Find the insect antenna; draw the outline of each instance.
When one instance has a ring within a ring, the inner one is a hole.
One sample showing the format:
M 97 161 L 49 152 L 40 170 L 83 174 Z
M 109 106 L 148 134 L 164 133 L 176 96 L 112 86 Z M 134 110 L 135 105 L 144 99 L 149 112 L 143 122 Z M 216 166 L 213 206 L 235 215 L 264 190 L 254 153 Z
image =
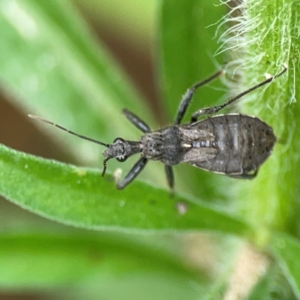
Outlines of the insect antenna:
M 29 117 L 36 120 L 52 125 L 68 133 L 78 137 L 82 139 L 84 139 L 94 143 L 102 145 L 106 147 L 109 147 L 110 145 L 94 139 L 78 134 L 59 125 L 47 120 L 40 117 L 34 115 L 28 114 L 28 118 Z

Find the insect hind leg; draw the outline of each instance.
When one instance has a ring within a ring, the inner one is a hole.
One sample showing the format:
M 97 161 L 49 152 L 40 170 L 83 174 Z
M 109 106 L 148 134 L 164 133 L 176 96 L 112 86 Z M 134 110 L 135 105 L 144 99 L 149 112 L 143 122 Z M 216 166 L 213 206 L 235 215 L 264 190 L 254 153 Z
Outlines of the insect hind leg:
M 215 114 L 216 113 L 227 106 L 241 98 L 245 95 L 253 91 L 266 84 L 271 82 L 275 79 L 283 74 L 287 71 L 287 67 L 284 63 L 282 71 L 273 76 L 268 77 L 268 78 L 261 82 L 235 96 L 231 98 L 230 98 L 222 104 L 217 106 L 210 107 L 201 109 L 197 111 L 193 114 L 191 119 L 191 123 L 196 122 L 199 117 L 205 115 Z
M 176 125 L 180 124 L 191 102 L 193 96 L 196 90 L 202 86 L 217 78 L 223 74 L 224 73 L 224 69 L 221 69 L 209 77 L 202 81 L 196 84 L 189 88 L 183 96 L 180 103 L 177 114 L 175 122 L 175 126 Z

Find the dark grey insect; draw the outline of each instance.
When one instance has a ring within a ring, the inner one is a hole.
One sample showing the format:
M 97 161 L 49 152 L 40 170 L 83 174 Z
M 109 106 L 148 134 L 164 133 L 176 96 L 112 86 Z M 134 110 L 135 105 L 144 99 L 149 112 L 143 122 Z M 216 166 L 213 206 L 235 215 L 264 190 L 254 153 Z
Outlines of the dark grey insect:
M 151 131 L 148 125 L 133 113 L 124 108 L 123 113 L 131 123 L 144 133 L 139 141 L 128 141 L 117 137 L 111 145 L 75 133 L 61 126 L 36 116 L 29 115 L 29 117 L 48 123 L 76 136 L 107 147 L 103 153 L 104 159 L 102 177 L 105 173 L 107 161 L 111 158 L 115 158 L 122 163 L 130 156 L 140 153 L 140 158 L 121 182 L 116 183 L 117 189 L 123 189 L 141 172 L 149 160 L 160 160 L 165 166 L 165 171 L 169 187 L 173 190 L 174 184 L 173 166 L 180 163 L 188 163 L 194 166 L 208 171 L 225 175 L 236 178 L 252 179 L 256 176 L 260 166 L 269 156 L 276 141 L 272 128 L 258 118 L 240 114 L 230 114 L 216 115 L 197 121 L 200 116 L 215 114 L 222 109 L 248 93 L 270 82 L 281 75 L 288 69 L 285 65 L 283 70 L 278 74 L 267 79 L 247 90 L 229 99 L 221 105 L 198 110 L 192 116 L 189 124 L 180 125 L 196 89 L 208 83 L 222 74 L 222 69 L 211 76 L 189 88 L 182 98 L 179 107 L 174 125 L 155 131 Z

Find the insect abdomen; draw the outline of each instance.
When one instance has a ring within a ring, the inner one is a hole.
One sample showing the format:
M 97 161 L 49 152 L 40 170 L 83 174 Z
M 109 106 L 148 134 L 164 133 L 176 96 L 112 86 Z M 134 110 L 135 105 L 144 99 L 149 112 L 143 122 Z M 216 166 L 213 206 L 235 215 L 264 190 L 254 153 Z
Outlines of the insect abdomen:
M 195 165 L 213 172 L 223 173 L 229 175 L 233 175 L 246 174 L 253 171 L 256 171 L 259 167 L 267 158 L 271 153 L 273 147 L 276 140 L 272 128 L 258 118 L 237 114 L 228 114 L 211 117 L 200 122 L 202 127 L 207 122 L 208 122 L 215 137 L 215 144 L 218 151 L 214 158 L 204 161 L 195 163 Z

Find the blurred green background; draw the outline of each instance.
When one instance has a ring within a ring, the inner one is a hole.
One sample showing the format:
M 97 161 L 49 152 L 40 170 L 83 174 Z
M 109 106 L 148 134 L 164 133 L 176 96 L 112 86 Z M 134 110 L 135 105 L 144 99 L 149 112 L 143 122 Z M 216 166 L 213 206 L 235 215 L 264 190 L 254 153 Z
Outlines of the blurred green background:
M 184 1 L 174 4 L 173 0 L 160 1 L 128 0 L 47 1 L 19 0 L 0 0 L 0 65 L 1 69 L 0 142 L 8 147 L 30 154 L 77 165 L 102 169 L 102 148 L 77 139 L 49 126 L 34 123 L 27 117 L 28 113 L 38 114 L 77 132 L 108 143 L 118 136 L 134 140 L 141 135 L 121 114 L 121 109 L 125 107 L 134 111 L 155 129 L 172 122 L 182 95 L 190 85 L 210 75 L 230 58 L 223 53 L 215 55 L 222 42 L 219 38 L 228 27 L 219 25 L 228 10 L 228 6 L 206 0 Z M 207 173 L 185 165 L 176 167 L 176 195 L 174 200 L 164 191 L 152 192 L 152 187 L 167 189 L 162 165 L 150 162 L 139 178 L 143 183 L 133 183 L 126 192 L 111 192 L 112 198 L 120 199 L 136 195 L 137 190 L 156 196 L 148 212 L 155 210 L 155 201 L 167 201 L 162 206 L 161 219 L 156 222 L 146 215 L 136 215 L 143 221 L 132 230 L 127 228 L 111 231 L 84 230 L 50 221 L 20 208 L 4 199 L 0 200 L 0 299 L 230 299 L 230 292 L 239 293 L 239 286 L 249 299 L 299 299 L 299 243 L 290 237 L 276 233 L 269 240 L 269 222 L 274 227 L 275 212 L 271 220 L 261 217 L 270 207 L 267 201 L 259 211 L 257 203 L 264 203 L 263 184 L 257 184 L 261 196 L 251 202 L 235 202 L 239 196 L 245 194 L 234 180 Z M 196 204 L 220 213 L 220 220 L 218 214 L 194 216 L 195 221 L 181 227 L 180 214 L 176 210 L 178 221 L 177 227 L 168 219 L 163 220 L 163 210 L 173 206 L 180 197 L 189 200 L 190 208 Z M 226 89 L 218 80 L 198 92 L 188 114 L 200 108 L 225 100 Z M 266 254 L 249 245 L 245 240 L 268 245 L 278 261 L 273 263 Z M 84 228 L 96 228 L 86 209 L 82 209 Z M 296 235 L 297 220 L 288 221 L 283 217 L 277 228 L 293 226 L 292 233 Z M 110 161 L 108 168 L 110 174 L 121 165 Z M 255 191 L 251 182 L 241 184 L 246 191 Z M 125 173 L 133 163 L 131 159 L 121 166 Z M 143 224 L 157 225 L 142 232 Z M 277 175 L 264 173 L 261 182 L 267 177 Z M 231 235 L 232 233 L 245 238 L 244 240 Z M 142 196 L 131 201 L 144 200 Z M 199 227 L 205 231 L 194 232 Z M 44 194 L 40 199 L 47 202 Z M 107 190 L 112 191 L 111 182 Z M 233 214 L 233 218 L 228 217 L 227 213 Z M 23 182 L 15 182 L 16 187 Z

